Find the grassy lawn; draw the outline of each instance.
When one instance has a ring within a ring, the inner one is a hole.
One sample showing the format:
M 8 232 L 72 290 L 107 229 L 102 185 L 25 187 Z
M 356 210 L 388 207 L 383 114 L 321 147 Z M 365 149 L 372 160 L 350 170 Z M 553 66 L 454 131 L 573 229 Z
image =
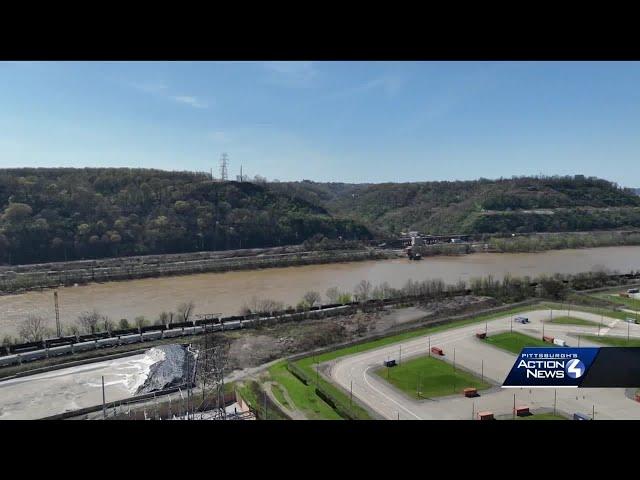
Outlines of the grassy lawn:
M 520 417 L 516 416 L 517 421 L 518 420 L 569 420 L 565 417 L 560 415 L 555 415 L 552 413 L 542 413 L 540 414 L 534 414 L 530 416 Z
M 555 345 L 544 342 L 540 339 L 536 338 L 516 332 L 507 332 L 488 336 L 485 341 L 496 347 L 509 351 L 517 355 L 526 347 L 552 347 Z
M 619 347 L 640 347 L 640 339 L 636 338 L 630 338 L 628 342 L 626 337 L 601 336 L 591 335 L 581 335 L 581 338 L 589 340 L 595 343 L 598 343 L 603 345 Z
M 287 404 L 282 393 L 278 397 L 278 392 L 274 389 L 274 394 L 280 403 L 287 408 L 294 408 L 303 412 L 308 419 L 319 419 L 340 420 L 341 418 L 335 411 L 335 410 L 315 394 L 315 385 L 305 385 L 287 370 L 285 361 L 281 361 L 269 368 L 269 373 L 273 381 L 277 382 L 280 386 L 286 390 L 294 404 L 293 407 Z
M 551 321 L 547 320 L 546 323 L 559 324 L 568 324 L 588 326 L 598 326 L 601 324 L 598 322 L 581 319 L 580 318 L 565 316 L 555 317 Z M 607 325 L 606 323 L 603 323 L 603 327 Z
M 524 312 L 536 310 L 567 308 L 567 304 L 545 302 L 539 304 L 515 308 L 498 313 L 486 314 L 463 320 L 455 321 L 447 324 L 434 327 L 426 327 L 364 343 L 327 352 L 316 356 L 310 356 L 296 361 L 295 364 L 304 370 L 312 378 L 316 379 L 315 364 L 332 360 L 344 356 L 358 353 L 400 342 L 417 337 L 461 327 L 466 325 L 479 323 Z M 322 387 L 344 403 L 349 405 L 349 396 L 340 388 L 325 380 L 320 376 L 318 381 Z M 368 412 L 354 403 L 352 409 L 360 419 L 367 419 L 371 418 Z M 600 314 L 602 309 L 578 306 L 571 306 L 572 310 L 596 313 Z M 628 315 L 623 312 L 614 312 L 607 309 L 605 316 L 613 318 L 623 319 Z M 528 337 L 531 341 L 535 342 L 536 338 Z M 304 404 L 298 407 L 304 411 Z M 543 343 L 544 347 L 550 344 Z M 296 377 L 292 378 L 297 381 Z M 534 344 L 530 346 L 538 346 Z
M 597 294 L 598 297 L 626 306 L 631 309 L 636 310 L 640 310 L 640 300 L 638 300 L 631 298 L 622 297 L 617 294 L 609 293 L 603 293 L 601 294 Z
M 376 374 L 401 390 L 412 398 L 430 398 L 450 395 L 461 392 L 465 387 L 474 387 L 481 391 L 490 387 L 490 383 L 482 382 L 480 378 L 459 369 L 454 370 L 453 365 L 433 357 L 423 356 L 406 362 L 401 365 L 391 368 L 381 367 L 375 371 Z
M 603 308 L 592 307 L 586 306 L 581 306 L 571 305 L 570 310 L 573 311 L 580 311 L 585 312 L 592 313 L 596 315 L 603 315 L 606 319 L 606 317 L 610 318 L 623 320 L 631 314 L 624 312 L 620 312 Z M 545 302 L 542 304 L 540 304 L 538 309 L 548 309 L 552 308 L 554 309 L 565 310 L 568 308 L 567 304 L 551 302 Z
M 293 408 L 287 401 L 283 392 L 282 387 L 278 384 L 272 384 L 271 389 L 271 390 L 273 394 L 281 405 L 286 408 L 289 409 Z

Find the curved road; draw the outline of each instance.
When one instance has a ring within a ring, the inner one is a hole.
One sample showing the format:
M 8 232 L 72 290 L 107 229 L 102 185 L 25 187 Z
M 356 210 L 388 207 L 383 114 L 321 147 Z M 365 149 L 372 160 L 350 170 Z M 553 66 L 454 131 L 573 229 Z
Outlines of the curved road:
M 428 354 L 429 337 L 425 336 L 330 361 L 329 376 L 348 392 L 352 384 L 353 395 L 382 417 L 388 419 L 472 419 L 474 412 L 486 410 L 491 411 L 496 415 L 511 415 L 515 393 L 517 406 L 525 405 L 534 410 L 538 408 L 553 408 L 555 390 L 557 395 L 556 409 L 569 414 L 580 412 L 590 416 L 595 407 L 595 419 L 640 419 L 640 404 L 625 395 L 625 389 L 563 389 L 507 389 L 499 388 L 515 362 L 516 356 L 477 339 L 474 333 L 485 330 L 485 323 L 480 323 L 452 329 L 431 335 L 430 345 L 443 348 L 445 355 L 442 360 L 453 362 L 454 348 L 456 364 L 480 376 L 483 370 L 485 378 L 497 386 L 475 398 L 466 398 L 459 394 L 433 399 L 413 400 L 374 374 L 373 370 L 382 365 L 386 359 L 398 359 L 401 351 L 402 360 Z M 598 335 L 599 326 L 562 325 L 544 323 L 544 333 L 559 338 L 565 339 L 570 346 L 578 346 L 578 336 L 582 334 Z M 550 319 L 551 310 L 535 310 L 516 314 L 528 317 L 531 323 L 523 325 L 513 322 L 513 331 L 541 338 L 543 328 L 542 320 Z M 627 336 L 640 339 L 640 326 L 605 317 L 600 335 Z M 512 315 L 488 321 L 486 325 L 489 335 L 510 330 Z M 600 323 L 600 315 L 577 311 L 553 310 L 553 318 L 567 315 Z M 580 339 L 580 346 L 598 346 L 593 343 Z

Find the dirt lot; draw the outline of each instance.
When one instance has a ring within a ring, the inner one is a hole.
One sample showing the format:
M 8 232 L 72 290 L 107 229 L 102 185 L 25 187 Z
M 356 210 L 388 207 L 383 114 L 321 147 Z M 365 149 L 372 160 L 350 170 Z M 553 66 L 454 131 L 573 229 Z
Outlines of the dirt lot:
M 461 296 L 413 307 L 389 309 L 368 313 L 359 312 L 352 315 L 331 318 L 262 326 L 253 330 L 238 331 L 210 335 L 209 341 L 227 344 L 227 372 L 251 368 L 278 358 L 326 346 L 382 333 L 400 325 L 425 323 L 440 317 L 489 308 L 497 305 L 496 299 L 485 297 Z M 204 338 L 200 338 L 195 342 L 203 342 Z

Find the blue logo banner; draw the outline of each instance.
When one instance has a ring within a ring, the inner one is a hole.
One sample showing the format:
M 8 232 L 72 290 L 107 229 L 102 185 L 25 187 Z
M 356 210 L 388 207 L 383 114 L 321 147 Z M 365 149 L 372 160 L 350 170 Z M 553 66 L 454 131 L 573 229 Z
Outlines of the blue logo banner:
M 527 347 L 522 350 L 504 383 L 502 387 L 579 387 L 593 363 L 599 352 L 600 348 L 588 347 L 583 348 L 563 347 Z

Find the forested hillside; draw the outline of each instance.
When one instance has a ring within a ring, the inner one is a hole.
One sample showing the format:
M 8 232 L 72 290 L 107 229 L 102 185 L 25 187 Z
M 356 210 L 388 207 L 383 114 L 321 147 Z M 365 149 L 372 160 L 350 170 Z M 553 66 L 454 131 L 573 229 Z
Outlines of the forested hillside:
M 147 254 L 266 247 L 301 243 L 312 238 L 355 240 L 392 235 L 408 229 L 429 233 L 493 233 L 603 230 L 640 227 L 640 197 L 631 189 L 623 189 L 605 180 L 580 176 L 441 182 L 369 184 L 322 183 L 312 181 L 267 183 L 212 182 L 207 174 L 133 169 L 0 169 L 0 263 L 9 264 Z
M 572 231 L 640 227 L 640 198 L 630 189 L 622 189 L 604 179 L 576 177 L 524 177 L 511 179 L 467 181 L 361 185 L 335 194 L 321 203 L 334 215 L 356 219 L 363 222 L 378 234 L 395 233 L 409 229 L 435 234 L 458 233 L 494 233 L 548 231 Z M 321 189 L 320 184 L 312 184 L 313 190 L 334 191 Z
M 213 183 L 206 174 L 127 169 L 17 169 L 0 171 L 0 263 L 21 263 L 157 253 L 173 253 L 207 250 L 266 247 L 301 243 L 317 234 L 332 238 L 342 237 L 346 239 L 366 238 L 370 236 L 366 228 L 354 221 L 334 218 L 319 204 L 281 194 L 265 186 L 244 182 Z

